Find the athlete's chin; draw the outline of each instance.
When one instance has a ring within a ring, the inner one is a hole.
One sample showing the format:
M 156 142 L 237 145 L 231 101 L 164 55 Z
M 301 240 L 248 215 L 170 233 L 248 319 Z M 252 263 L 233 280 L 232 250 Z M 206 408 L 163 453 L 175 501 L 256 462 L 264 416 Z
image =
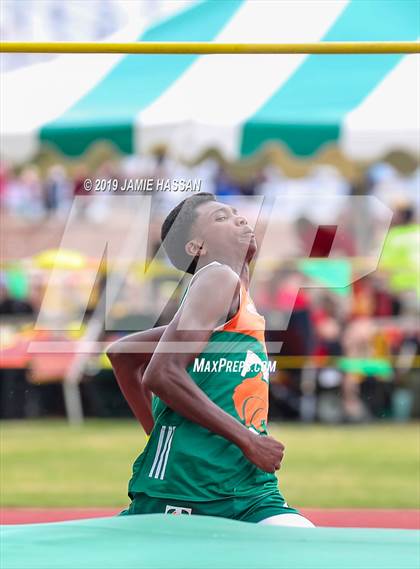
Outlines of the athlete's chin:
M 256 253 L 258 248 L 257 243 L 253 235 L 250 240 L 249 236 L 246 240 L 242 237 L 241 237 L 238 244 L 241 251 L 241 257 L 248 262 L 254 257 Z
M 256 255 L 258 248 L 257 242 L 256 241 L 254 237 L 250 242 L 248 247 L 247 256 L 248 261 L 252 260 L 255 255 Z

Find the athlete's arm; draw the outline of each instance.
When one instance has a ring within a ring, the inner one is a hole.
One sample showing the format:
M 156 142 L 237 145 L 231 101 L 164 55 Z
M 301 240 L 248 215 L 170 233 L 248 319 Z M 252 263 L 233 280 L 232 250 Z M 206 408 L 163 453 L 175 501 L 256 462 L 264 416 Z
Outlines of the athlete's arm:
M 141 380 L 145 370 L 158 343 L 166 327 L 162 326 L 148 330 L 131 334 L 113 343 L 106 349 L 106 353 L 112 365 L 117 381 L 124 396 L 133 413 L 148 435 L 153 428 L 154 422 L 151 407 L 151 392 Z
M 266 436 L 262 437 L 251 432 L 237 420 L 213 403 L 190 377 L 185 368 L 203 351 L 214 329 L 219 323 L 221 319 L 225 319 L 239 297 L 240 284 L 237 276 L 229 267 L 219 266 L 210 268 L 203 272 L 192 286 L 181 308 L 167 327 L 143 375 L 143 383 L 171 408 L 177 413 L 211 431 L 229 440 L 240 448 L 248 459 L 260 468 L 268 472 L 273 472 L 280 467 L 284 446 L 271 437 Z M 175 354 L 174 341 L 180 347 Z

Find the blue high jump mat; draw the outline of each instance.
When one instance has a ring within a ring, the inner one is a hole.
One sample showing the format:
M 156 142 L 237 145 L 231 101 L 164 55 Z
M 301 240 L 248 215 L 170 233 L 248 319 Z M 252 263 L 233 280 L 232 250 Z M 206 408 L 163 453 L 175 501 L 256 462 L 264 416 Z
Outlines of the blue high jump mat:
M 2 526 L 0 532 L 0 569 L 222 569 L 420 569 L 420 531 L 412 530 L 326 528 L 288 528 L 268 526 L 202 516 L 172 516 L 156 514 L 92 519 L 57 523 Z

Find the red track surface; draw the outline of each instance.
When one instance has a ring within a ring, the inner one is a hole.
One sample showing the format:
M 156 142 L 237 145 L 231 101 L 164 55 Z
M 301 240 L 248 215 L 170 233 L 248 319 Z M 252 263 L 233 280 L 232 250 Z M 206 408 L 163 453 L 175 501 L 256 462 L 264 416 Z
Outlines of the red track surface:
M 420 510 L 337 509 L 303 509 L 302 513 L 319 526 L 342 527 L 390 528 L 411 529 L 420 529 Z M 107 508 L 93 508 L 89 509 L 73 508 L 60 509 L 52 508 L 35 509 L 13 508 L 0 509 L 0 524 L 18 524 L 54 522 L 88 518 L 113 516 L 123 509 Z

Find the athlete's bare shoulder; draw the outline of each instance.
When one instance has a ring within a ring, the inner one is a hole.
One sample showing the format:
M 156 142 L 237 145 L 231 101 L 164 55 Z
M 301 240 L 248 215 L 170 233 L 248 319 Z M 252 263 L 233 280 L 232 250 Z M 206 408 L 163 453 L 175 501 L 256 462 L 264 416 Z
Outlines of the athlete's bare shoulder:
M 199 282 L 201 283 L 201 286 L 207 286 L 210 284 L 221 283 L 232 284 L 240 284 L 239 276 L 235 273 L 231 267 L 225 264 L 216 263 L 208 266 L 203 267 L 198 273 L 194 279 L 193 285 Z
M 240 278 L 228 265 L 222 265 L 217 264 L 206 267 L 197 274 L 186 296 L 184 304 L 180 312 L 184 318 L 190 318 L 194 320 L 203 320 L 214 324 L 218 323 L 220 319 L 224 320 L 231 311 L 233 306 L 236 311 L 239 297 L 240 285 Z
M 231 303 L 239 293 L 240 287 L 240 278 L 229 265 L 215 264 L 202 269 L 194 280 L 191 287 L 190 294 L 198 295 L 202 297 L 204 301 L 212 299 L 214 300 L 220 297 L 229 298 Z

